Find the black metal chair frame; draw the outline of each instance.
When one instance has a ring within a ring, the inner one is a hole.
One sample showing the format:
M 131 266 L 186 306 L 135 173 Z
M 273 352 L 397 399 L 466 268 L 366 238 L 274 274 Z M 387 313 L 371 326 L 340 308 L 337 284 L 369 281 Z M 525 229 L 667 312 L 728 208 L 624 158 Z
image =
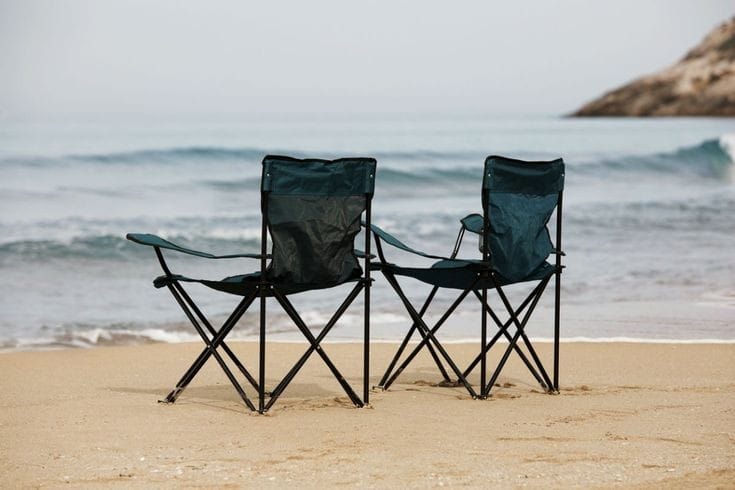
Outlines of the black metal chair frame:
M 267 253 L 268 243 L 268 191 L 261 190 L 262 225 L 261 230 L 261 253 L 217 256 L 184 248 L 167 242 L 172 246 L 154 246 L 155 252 L 164 274 L 153 282 L 158 287 L 167 287 L 203 341 L 206 346 L 170 392 L 160 403 L 174 403 L 211 357 L 215 359 L 247 407 L 262 414 L 268 411 L 282 394 L 312 354 L 316 352 L 332 373 L 352 403 L 359 408 L 369 404 L 370 322 L 370 289 L 372 281 L 370 263 L 371 233 L 365 232 L 364 252 L 355 251 L 357 256 L 364 258 L 363 276 L 355 280 L 355 284 L 329 320 L 315 337 L 278 284 L 268 280 L 268 259 L 272 257 Z M 251 293 L 245 295 L 219 329 L 215 329 L 181 284 L 182 277 L 171 272 L 164 258 L 162 247 L 193 255 L 213 259 L 243 257 L 260 259 L 260 281 Z M 362 291 L 364 298 L 363 397 L 359 397 L 326 353 L 321 343 L 340 318 Z M 275 387 L 270 391 L 266 391 L 266 299 L 272 296 L 309 343 L 309 347 Z M 224 340 L 256 299 L 259 299 L 259 368 L 257 381 Z M 258 403 L 256 408 L 218 350 L 221 349 L 258 394 Z M 366 193 L 365 222 L 369 228 L 371 221 L 371 205 L 372 193 Z M 129 234 L 128 238 L 141 244 L 135 234 Z M 311 159 L 309 161 L 327 161 Z
M 475 281 L 468 287 L 464 289 L 432 327 L 428 326 L 423 318 L 440 287 L 434 285 L 419 310 L 414 307 L 401 288 L 384 255 L 381 236 L 386 234 L 377 227 L 373 227 L 376 249 L 381 262 L 373 266 L 381 272 L 401 300 L 413 322 L 377 386 L 385 391 L 389 388 L 423 348 L 427 349 L 443 378 L 440 386 L 463 386 L 473 398 L 487 398 L 512 352 L 517 354 L 545 392 L 559 392 L 560 295 L 562 266 L 561 257 L 565 255 L 561 248 L 562 238 L 562 213 L 563 191 L 559 191 L 557 199 L 556 216 L 555 264 L 553 273 L 539 281 L 517 308 L 513 308 L 501 284 L 501 280 L 493 269 L 487 247 L 483 247 L 482 261 L 476 263 L 477 275 Z M 481 350 L 465 370 L 460 370 L 435 335 L 440 328 L 471 292 L 481 304 Z M 549 376 L 525 331 L 525 327 L 551 279 L 552 274 L 555 278 L 554 318 L 553 381 Z M 482 243 L 487 243 L 491 223 L 485 196 L 483 191 L 483 205 L 482 226 L 480 230 L 467 225 L 468 218 L 480 215 L 471 215 L 461 220 L 461 226 L 451 255 L 446 258 L 418 252 L 425 257 L 446 260 L 456 260 L 466 230 L 482 235 Z M 509 342 L 491 377 L 487 381 L 487 354 L 502 336 Z M 508 315 L 507 321 L 502 321 L 488 303 L 488 283 L 496 290 Z M 466 378 L 480 365 L 480 389 L 479 395 Z M 419 332 L 419 342 L 396 368 L 399 361 L 415 332 Z M 498 330 L 488 342 L 487 316 L 491 316 Z M 442 358 L 456 377 L 456 382 L 452 379 L 443 364 Z M 533 363 L 519 345 L 519 341 L 523 342 Z M 398 246 L 407 251 L 416 253 L 417 251 Z M 515 327 L 515 333 L 511 336 L 510 327 Z M 479 283 L 486 287 L 477 287 Z

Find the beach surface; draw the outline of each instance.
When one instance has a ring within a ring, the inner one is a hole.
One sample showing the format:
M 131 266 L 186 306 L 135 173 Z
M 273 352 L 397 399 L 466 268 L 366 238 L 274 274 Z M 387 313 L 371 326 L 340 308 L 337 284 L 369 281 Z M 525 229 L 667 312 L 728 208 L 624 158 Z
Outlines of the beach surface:
M 354 409 L 319 357 L 313 356 L 272 410 L 265 417 L 249 412 L 212 359 L 175 404 L 158 404 L 200 351 L 201 344 L 163 344 L 0 354 L 0 487 L 175 487 L 181 486 L 281 488 L 285 486 L 312 487 L 530 487 L 735 488 L 735 344 L 562 343 L 560 395 L 545 395 L 514 355 L 489 400 L 472 400 L 463 388 L 436 387 L 440 377 L 429 356 L 419 356 L 388 391 L 372 391 L 370 408 Z M 358 344 L 326 344 L 324 349 L 361 394 L 362 345 Z M 275 343 L 268 346 L 267 382 L 271 388 L 306 347 L 299 343 Z M 371 383 L 376 384 L 397 345 L 388 343 L 373 345 Z M 256 343 L 244 342 L 230 344 L 247 366 L 257 367 Z M 461 365 L 468 363 L 478 348 L 473 344 L 448 344 L 447 348 Z M 550 359 L 551 344 L 537 346 L 543 359 Z M 490 360 L 494 361 L 501 355 L 497 348 Z

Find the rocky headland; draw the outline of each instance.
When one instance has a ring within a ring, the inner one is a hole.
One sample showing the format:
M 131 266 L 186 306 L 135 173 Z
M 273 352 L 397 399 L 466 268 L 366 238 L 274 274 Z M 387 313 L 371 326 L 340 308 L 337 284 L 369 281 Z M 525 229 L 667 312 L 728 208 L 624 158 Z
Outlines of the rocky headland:
M 586 104 L 571 115 L 584 117 L 605 116 L 721 116 L 730 117 L 735 116 L 735 16 L 727 22 L 717 27 L 706 36 L 702 42 L 691 50 L 676 64 L 656 73 L 644 76 L 612 91 Z

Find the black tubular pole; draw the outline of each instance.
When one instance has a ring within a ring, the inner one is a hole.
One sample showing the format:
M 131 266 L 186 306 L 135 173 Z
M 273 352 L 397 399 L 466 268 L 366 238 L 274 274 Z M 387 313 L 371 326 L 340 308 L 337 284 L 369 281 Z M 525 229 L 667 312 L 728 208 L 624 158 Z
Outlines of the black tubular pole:
M 196 375 L 206 362 L 211 355 L 210 347 L 207 345 L 194 362 L 185 373 L 177 384 L 175 389 L 166 397 L 165 401 L 169 403 L 173 403 L 179 395 L 186 387 Z M 215 345 L 225 337 L 252 303 L 255 296 L 252 295 L 243 299 L 233 312 L 217 334 L 210 342 Z
M 535 295 L 533 300 L 525 314 L 523 320 L 519 323 L 512 309 L 507 307 L 510 305 L 504 301 L 506 308 L 513 319 L 517 329 L 507 348 L 506 349 L 487 386 L 485 396 L 489 396 L 490 392 L 501 372 L 514 346 L 520 337 L 522 332 L 536 305 L 542 294 L 543 290 L 541 290 Z M 543 283 L 548 283 L 548 277 Z M 506 296 L 501 295 L 501 299 Z
M 545 380 L 549 379 L 539 358 L 533 346 L 525 332 L 525 330 L 523 330 L 520 337 L 530 354 L 535 363 L 538 370 L 542 372 L 543 376 L 540 376 L 518 345 L 517 343 L 514 348 L 526 365 L 529 370 L 545 391 L 550 389 L 548 384 Z M 534 299 L 537 290 L 535 288 L 529 297 L 529 298 Z M 539 286 L 544 284 L 543 288 L 539 288 L 538 291 L 541 292 L 545 287 L 545 283 L 541 282 Z M 513 323 L 513 319 L 509 318 L 510 323 L 506 322 L 508 326 Z M 510 335 L 505 336 L 510 340 Z M 518 311 L 516 317 L 520 314 Z
M 489 351 L 499 339 L 503 335 L 509 342 L 512 338 L 507 330 L 513 322 L 511 318 L 503 324 L 486 302 L 484 307 L 486 311 L 493 319 L 499 329 L 490 341 L 485 345 L 485 352 Z M 545 384 L 542 379 L 518 345 L 516 345 L 515 351 L 519 356 L 536 380 L 546 389 Z M 515 312 L 516 316 L 520 314 L 531 300 L 538 288 L 534 289 Z M 480 360 L 482 354 L 479 354 L 462 374 L 468 376 Z M 474 292 L 477 298 L 482 301 L 480 294 L 475 290 Z
M 213 337 L 216 335 L 216 331 L 203 313 L 194 302 L 178 281 L 175 281 L 174 286 L 182 297 L 187 303 L 192 310 L 199 318 L 202 323 Z M 240 361 L 234 353 L 223 340 L 220 345 L 228 356 L 257 392 L 258 389 L 258 385 L 255 379 Z
M 480 365 L 481 363 L 480 383 L 481 389 L 481 393 L 484 393 L 486 382 L 486 366 L 487 350 L 485 347 L 487 343 L 487 314 L 485 308 L 487 301 L 487 288 L 484 280 L 481 297 L 482 306 L 481 307 L 481 350 L 480 354 L 481 358 Z M 485 398 L 482 394 L 481 398 Z M 486 273 L 482 272 L 483 276 Z
M 417 324 L 414 322 L 408 332 L 391 361 L 382 378 L 378 386 L 382 389 L 388 379 L 405 349 L 409 341 L 413 334 L 413 332 L 417 330 Z M 419 314 L 422 318 L 438 290 L 438 286 L 434 286 L 423 304 Z M 438 358 L 436 353 L 432 347 L 429 350 L 435 362 L 439 368 L 445 381 L 451 381 L 448 374 Z M 427 347 L 431 347 L 431 344 L 427 343 Z M 426 338 L 423 332 L 421 337 Z
M 317 352 L 340 384 L 355 406 L 362 407 L 363 403 L 324 351 L 319 344 L 358 295 L 364 284 L 359 281 L 337 311 L 323 329 L 317 338 L 312 335 L 308 327 L 303 321 L 287 298 L 276 288 L 272 288 L 274 296 L 311 345 L 307 351 L 271 394 L 271 398 L 265 408 L 266 412 L 274 403 L 306 361 L 313 351 Z
M 556 240 L 555 246 L 557 251 L 556 258 L 555 296 L 554 336 L 554 372 L 553 374 L 554 380 L 553 388 L 558 394 L 559 390 L 559 372 L 560 328 L 560 299 L 561 273 L 562 269 L 561 264 L 562 242 L 562 212 L 563 190 L 559 192 L 557 207 Z
M 449 382 L 451 381 L 450 377 L 442 363 L 433 346 L 431 342 L 429 342 L 427 336 L 421 328 L 416 328 L 422 338 L 427 341 L 425 345 L 445 381 Z M 423 318 L 423 313 L 419 311 L 419 316 Z M 428 303 L 425 303 L 427 306 L 428 308 Z
M 271 400 L 268 406 L 269 407 L 288 385 L 308 359 L 313 352 L 317 349 L 318 345 L 329 332 L 359 293 L 360 289 L 363 285 L 359 282 L 353 289 L 327 323 L 315 340 L 316 344 L 311 343 L 307 350 L 296 363 L 271 393 Z M 295 312 L 295 310 L 289 301 L 283 296 L 279 297 L 278 291 L 274 290 L 274 295 L 288 315 L 290 311 Z M 294 322 L 300 330 L 302 330 L 300 326 L 303 322 L 296 312 L 295 314 L 300 322 Z M 281 304 L 281 297 L 285 300 Z M 309 336 L 305 335 L 308 341 Z
M 265 369 L 266 331 L 266 295 L 268 290 L 268 286 L 266 275 L 267 231 L 268 207 L 268 192 L 262 190 L 261 195 L 261 211 L 262 215 L 261 238 L 261 275 L 258 289 L 260 297 L 259 306 L 259 396 L 258 410 L 261 415 L 264 411 L 265 401 Z
M 158 247 L 154 247 L 155 252 L 160 264 L 163 271 L 167 278 L 172 281 L 173 280 L 171 271 L 169 269 L 162 253 L 161 249 Z
M 370 303 L 371 279 L 370 261 L 371 251 L 370 227 L 371 225 L 371 204 L 372 194 L 365 194 L 366 204 L 366 219 L 365 242 L 365 256 L 364 261 L 365 277 L 364 300 L 364 344 L 363 389 L 363 404 L 369 405 L 369 398 L 370 384 L 369 380 L 370 372 Z
M 161 251 L 159 247 L 155 247 L 155 252 L 163 271 L 171 283 L 175 285 L 176 289 L 199 318 L 214 338 L 216 331 L 178 281 L 174 280 Z M 258 389 L 257 384 L 252 376 L 223 340 L 221 343 L 222 348 L 241 372 L 256 390 Z M 175 393 L 174 400 L 182 390 L 174 390 Z
M 205 348 L 181 378 L 174 389 L 164 400 L 167 403 L 174 403 L 180 394 L 197 374 L 212 354 L 209 345 Z M 237 306 L 211 341 L 211 344 L 218 345 L 227 335 L 246 311 L 255 299 L 256 294 L 252 294 L 244 298 Z
M 429 345 L 431 338 L 424 333 L 422 340 L 418 344 L 404 360 L 398 368 L 393 373 L 383 386 L 384 391 L 388 389 L 425 345 Z M 469 292 L 469 289 L 462 292 L 459 296 L 432 328 L 431 333 L 436 333 L 437 331 L 464 299 Z M 384 272 L 385 277 L 400 297 L 402 293 L 400 293 L 396 290 L 397 282 L 393 276 L 393 283 Z M 417 329 L 421 330 L 418 322 L 414 320 Z M 422 323 L 421 317 L 419 317 Z
M 414 322 L 402 342 L 388 367 L 384 373 L 378 386 L 382 388 L 385 384 L 391 374 L 393 369 L 403 353 L 415 330 L 417 330 L 417 326 Z M 427 343 L 427 347 L 430 353 L 441 373 L 445 381 L 450 382 L 451 380 L 446 370 L 431 344 Z M 462 225 L 458 233 L 450 258 L 455 259 L 460 249 L 465 230 L 464 224 Z M 423 317 L 426 311 L 431 303 L 439 288 L 438 286 L 433 286 L 432 289 L 419 312 L 419 316 Z M 424 339 L 426 337 L 419 328 L 418 331 Z M 380 240 L 376 239 L 376 242 Z
M 548 391 L 550 389 L 546 381 L 542 380 L 536 371 L 530 363 L 523 352 L 516 343 L 515 350 L 524 362 L 529 370 L 540 384 L 544 390 Z M 547 278 L 538 283 L 538 284 L 515 312 L 516 317 L 519 315 L 534 296 L 545 288 L 549 278 Z M 543 366 L 532 344 L 524 331 L 521 334 L 521 338 L 526 346 L 540 371 L 544 371 Z M 508 340 L 512 339 L 506 330 L 514 320 L 512 315 L 507 322 L 501 326 L 501 321 L 493 311 L 486 305 L 488 312 L 495 322 L 501 329 Z M 502 292 L 502 289 L 498 287 L 499 296 Z M 548 380 L 548 375 L 544 378 Z M 488 350 L 491 346 L 489 344 Z
M 458 233 L 450 258 L 455 259 L 460 249 L 462 243 L 462 239 L 464 235 L 465 229 L 464 225 L 462 225 Z
M 407 333 L 400 345 L 394 356 L 389 364 L 377 386 L 384 390 L 384 386 L 392 372 L 405 349 L 413 334 L 417 327 L 414 323 Z
M 480 380 L 480 386 L 481 398 L 486 398 L 486 383 L 487 357 L 488 349 L 486 348 L 487 342 L 487 314 L 486 310 L 487 302 L 487 289 L 488 271 L 485 267 L 481 273 L 482 288 L 481 303 L 482 301 L 481 312 L 481 342 L 480 361 L 481 367 Z M 489 206 L 489 194 L 487 197 L 484 188 L 480 199 L 483 203 L 483 214 L 482 243 L 482 259 L 486 264 L 489 260 L 489 237 L 490 229 Z
M 505 295 L 499 287 L 497 287 L 498 292 L 508 312 L 516 326 L 517 330 L 512 339 L 509 345 L 506 349 L 487 386 L 485 395 L 487 396 L 495 383 L 507 360 L 514 346 L 520 337 L 527 322 L 535 308 L 538 301 L 543 293 L 543 289 L 539 291 L 532 301 L 526 312 L 522 321 L 519 321 Z M 547 384 L 550 385 L 550 380 L 548 380 L 548 376 L 542 368 L 542 374 Z M 542 283 L 545 287 L 549 280 L 547 277 Z
M 526 345 L 535 363 L 545 382 L 547 392 L 552 391 L 552 382 L 545 369 L 540 359 L 527 336 L 526 335 L 524 329 L 527 322 L 530 317 L 550 280 L 552 276 L 549 276 L 542 281 L 540 290 L 532 302 L 524 318 L 524 322 L 520 325 L 517 322 L 517 317 L 514 317 L 514 321 L 518 327 L 520 327 L 520 334 Z M 499 286 L 497 290 L 509 313 L 512 313 L 512 308 L 507 298 L 501 288 Z
M 477 399 L 477 394 L 448 354 L 441 344 L 434 335 L 433 330 L 430 330 L 403 292 L 392 273 L 388 273 L 383 275 L 385 275 L 402 301 L 409 314 L 417 324 L 419 329 L 423 329 L 428 336 L 428 340 L 432 341 L 439 352 L 471 396 Z M 459 302 L 455 302 L 452 306 L 458 305 L 461 301 L 469 292 L 471 288 L 466 290 L 460 295 Z M 444 320 L 450 316 L 452 308 L 441 318 Z M 438 329 L 440 323 L 433 328 Z M 396 374 L 400 374 L 400 367 Z M 473 287 L 477 281 L 471 285 Z M 425 338 L 422 342 L 426 342 Z
M 186 306 L 183 300 L 178 294 L 172 284 L 168 284 L 168 288 L 188 318 L 199 334 L 206 345 L 209 352 L 216 360 L 244 402 L 252 411 L 256 409 L 230 370 L 225 362 L 217 351 L 217 345 L 210 341 L 196 319 Z M 177 390 L 176 396 L 182 391 Z

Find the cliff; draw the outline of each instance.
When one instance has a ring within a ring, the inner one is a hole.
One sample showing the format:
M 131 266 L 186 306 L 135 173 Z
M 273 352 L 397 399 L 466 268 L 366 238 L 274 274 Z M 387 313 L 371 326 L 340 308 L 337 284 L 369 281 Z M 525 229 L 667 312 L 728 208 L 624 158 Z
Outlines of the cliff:
M 571 115 L 578 116 L 735 116 L 735 16 L 732 19 L 714 29 L 678 63 L 657 73 L 645 76 L 612 91 L 586 104 Z

